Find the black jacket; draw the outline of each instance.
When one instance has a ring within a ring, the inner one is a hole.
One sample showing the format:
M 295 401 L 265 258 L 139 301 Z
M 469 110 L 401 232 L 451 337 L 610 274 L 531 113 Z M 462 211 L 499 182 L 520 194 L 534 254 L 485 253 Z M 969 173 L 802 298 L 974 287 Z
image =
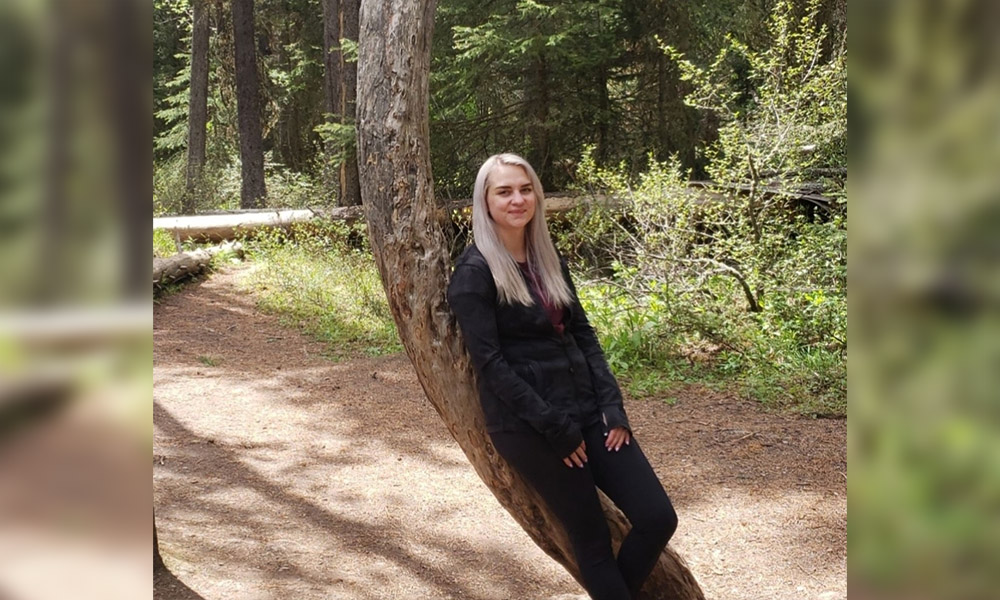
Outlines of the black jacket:
M 476 371 L 480 398 L 488 432 L 535 430 L 543 434 L 559 456 L 568 456 L 582 441 L 581 428 L 600 422 L 604 424 L 605 432 L 619 426 L 629 427 L 619 387 L 607 364 L 595 334 L 580 304 L 566 265 L 562 262 L 563 275 L 572 292 L 574 302 L 564 312 L 565 333 L 559 333 L 552 324 L 536 292 L 528 285 L 535 302 L 532 306 L 499 303 L 495 284 L 486 260 L 473 244 L 458 259 L 448 288 L 448 301 L 457 319 Z

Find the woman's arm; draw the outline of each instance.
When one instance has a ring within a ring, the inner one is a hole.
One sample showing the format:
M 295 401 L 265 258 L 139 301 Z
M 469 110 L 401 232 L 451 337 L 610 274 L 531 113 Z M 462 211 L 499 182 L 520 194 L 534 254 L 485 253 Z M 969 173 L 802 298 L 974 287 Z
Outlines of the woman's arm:
M 456 267 L 448 291 L 449 304 L 458 321 L 465 343 L 479 376 L 494 394 L 514 413 L 544 435 L 558 456 L 566 457 L 579 448 L 583 440 L 579 427 L 563 412 L 552 406 L 537 394 L 526 381 L 513 370 L 502 354 L 496 319 L 496 296 L 491 275 L 475 265 L 461 264 Z
M 569 286 L 574 302 L 566 331 L 572 334 L 587 361 L 598 402 L 603 418 L 606 435 L 617 427 L 623 427 L 632 432 L 624 408 L 620 388 L 609 367 L 596 335 L 579 300 L 578 294 L 565 261 L 561 261 L 564 278 Z

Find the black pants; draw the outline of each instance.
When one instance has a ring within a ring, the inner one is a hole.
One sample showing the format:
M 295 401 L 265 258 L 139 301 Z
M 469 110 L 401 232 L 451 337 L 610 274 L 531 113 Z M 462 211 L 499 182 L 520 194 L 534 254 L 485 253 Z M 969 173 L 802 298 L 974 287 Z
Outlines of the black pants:
M 599 424 L 583 430 L 588 461 L 583 468 L 569 468 L 554 453 L 540 434 L 501 432 L 490 434 L 498 451 L 540 494 L 562 523 L 569 536 L 586 590 L 594 600 L 630 600 L 635 598 L 677 526 L 677 516 L 667 495 L 634 438 L 617 452 L 605 449 L 602 428 Z M 613 553 L 608 526 L 595 488 L 600 488 L 624 513 L 633 527 L 622 543 L 616 560 Z

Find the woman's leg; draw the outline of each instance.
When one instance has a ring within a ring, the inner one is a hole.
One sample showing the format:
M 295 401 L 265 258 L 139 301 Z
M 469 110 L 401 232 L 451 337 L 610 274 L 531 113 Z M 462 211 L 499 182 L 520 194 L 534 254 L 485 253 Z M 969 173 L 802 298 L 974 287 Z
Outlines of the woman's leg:
M 508 463 L 536 489 L 560 521 L 569 536 L 586 590 L 594 600 L 631 600 L 631 595 L 613 554 L 609 532 L 597 494 L 594 479 L 589 466 L 569 468 L 553 452 L 543 437 L 536 433 L 520 433 L 498 432 L 491 435 L 495 447 Z M 588 455 L 592 451 L 588 443 Z
M 675 531 L 678 523 L 676 514 L 670 500 L 635 439 L 617 451 L 604 449 L 602 427 L 588 427 L 584 432 L 589 463 L 597 485 L 624 513 L 632 527 L 620 547 L 617 560 L 621 573 L 632 596 L 636 597 L 642 585 L 655 565 L 661 552 Z

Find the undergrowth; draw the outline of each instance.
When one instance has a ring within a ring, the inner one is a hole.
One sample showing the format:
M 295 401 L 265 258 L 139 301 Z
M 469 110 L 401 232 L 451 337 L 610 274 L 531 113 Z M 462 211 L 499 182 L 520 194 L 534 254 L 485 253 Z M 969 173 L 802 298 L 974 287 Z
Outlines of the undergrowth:
M 749 314 L 742 307 L 724 302 L 712 303 L 668 293 L 665 288 L 637 290 L 621 283 L 615 272 L 580 281 L 578 288 L 581 301 L 600 340 L 609 364 L 631 396 L 660 398 L 672 403 L 672 393 L 681 387 L 691 384 L 712 388 L 727 388 L 770 407 L 811 416 L 840 418 L 846 416 L 846 366 L 843 349 L 838 342 L 803 344 L 799 338 L 804 326 L 793 319 L 784 319 L 777 309 L 760 316 Z M 842 299 L 834 305 L 845 311 L 831 316 L 833 328 L 846 323 L 846 307 Z M 724 297 L 721 292 L 725 287 L 725 281 L 717 282 L 719 298 L 733 298 L 732 290 Z
M 373 257 L 363 232 L 363 227 L 328 222 L 320 224 L 312 223 L 294 227 L 288 232 L 272 229 L 244 240 L 245 250 L 254 264 L 242 283 L 254 292 L 262 309 L 280 316 L 285 324 L 296 327 L 326 344 L 330 358 L 337 360 L 363 355 L 373 356 L 400 352 L 402 348 Z
M 168 231 L 161 229 L 153 229 L 153 256 L 159 258 L 167 258 L 177 253 L 179 248 L 177 243 Z
M 803 343 L 802 336 L 819 335 L 841 325 L 847 316 L 839 313 L 840 302 L 830 305 L 838 310 L 828 314 L 819 309 L 829 303 L 827 297 L 795 295 L 816 308 L 815 314 L 802 309 L 802 302 L 785 311 L 775 298 L 763 314 L 751 314 L 731 299 L 738 295 L 729 279 L 718 278 L 705 282 L 717 302 L 677 294 L 665 285 L 635 288 L 634 268 L 618 265 L 588 275 L 575 268 L 581 301 L 599 337 L 610 365 L 631 397 L 658 398 L 670 403 L 676 390 L 690 384 L 715 388 L 732 388 L 769 406 L 815 416 L 842 417 L 846 412 L 846 376 L 842 350 L 837 344 Z M 243 241 L 252 266 L 242 283 L 258 297 L 260 308 L 280 316 L 284 323 L 297 328 L 327 344 L 329 357 L 337 360 L 364 355 L 384 355 L 402 350 L 363 226 L 330 223 L 298 225 L 288 232 L 268 230 Z

